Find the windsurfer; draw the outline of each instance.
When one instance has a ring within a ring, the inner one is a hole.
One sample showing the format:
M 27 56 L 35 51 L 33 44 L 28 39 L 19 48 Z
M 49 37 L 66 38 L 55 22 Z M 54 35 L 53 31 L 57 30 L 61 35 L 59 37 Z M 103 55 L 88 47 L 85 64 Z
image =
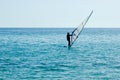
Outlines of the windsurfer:
M 68 45 L 70 48 L 70 36 L 71 36 L 69 32 L 68 31 L 67 36 Z

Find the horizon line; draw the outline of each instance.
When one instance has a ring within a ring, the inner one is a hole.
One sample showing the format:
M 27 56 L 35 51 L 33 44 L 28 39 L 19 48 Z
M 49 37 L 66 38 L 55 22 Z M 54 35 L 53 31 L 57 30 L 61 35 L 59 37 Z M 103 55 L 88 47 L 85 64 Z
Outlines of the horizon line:
M 77 28 L 75 27 L 0 27 L 1 28 Z M 116 29 L 120 28 L 120 27 L 83 27 L 86 28 L 109 28 L 107 29 L 112 28 L 110 29 L 114 28 L 112 29 L 116 28 Z

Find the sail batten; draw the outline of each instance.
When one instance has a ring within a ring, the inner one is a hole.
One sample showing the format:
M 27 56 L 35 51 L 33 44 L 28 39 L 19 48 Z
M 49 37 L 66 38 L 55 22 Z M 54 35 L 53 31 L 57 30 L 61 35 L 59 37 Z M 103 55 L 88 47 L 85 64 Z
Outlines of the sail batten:
M 76 28 L 74 29 L 71 35 L 71 41 L 70 46 L 74 45 L 73 44 L 76 40 L 84 27 L 89 19 L 93 12 L 92 10 L 91 12 L 87 18 Z

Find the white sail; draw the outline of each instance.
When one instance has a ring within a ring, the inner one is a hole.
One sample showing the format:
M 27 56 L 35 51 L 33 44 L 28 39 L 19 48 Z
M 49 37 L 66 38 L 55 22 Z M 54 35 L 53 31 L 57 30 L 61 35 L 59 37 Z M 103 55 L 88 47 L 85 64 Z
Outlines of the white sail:
M 72 46 L 75 41 L 78 37 L 84 27 L 89 19 L 93 12 L 92 10 L 91 12 L 87 18 L 76 28 L 74 30 L 71 35 L 71 41 L 70 46 Z

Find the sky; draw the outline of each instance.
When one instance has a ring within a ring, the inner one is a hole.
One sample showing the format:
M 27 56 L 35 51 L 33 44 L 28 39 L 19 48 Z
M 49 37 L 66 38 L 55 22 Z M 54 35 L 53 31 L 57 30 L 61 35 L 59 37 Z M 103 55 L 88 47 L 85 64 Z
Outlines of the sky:
M 0 27 L 34 27 L 53 27 L 57 28 L 62 27 L 62 28 L 66 27 L 70 28 L 73 27 L 77 27 L 90 13 L 93 9 L 93 13 L 91 17 L 85 27 L 88 28 L 120 28 L 120 9 L 119 11 L 120 5 L 120 0 L 0 0 Z

